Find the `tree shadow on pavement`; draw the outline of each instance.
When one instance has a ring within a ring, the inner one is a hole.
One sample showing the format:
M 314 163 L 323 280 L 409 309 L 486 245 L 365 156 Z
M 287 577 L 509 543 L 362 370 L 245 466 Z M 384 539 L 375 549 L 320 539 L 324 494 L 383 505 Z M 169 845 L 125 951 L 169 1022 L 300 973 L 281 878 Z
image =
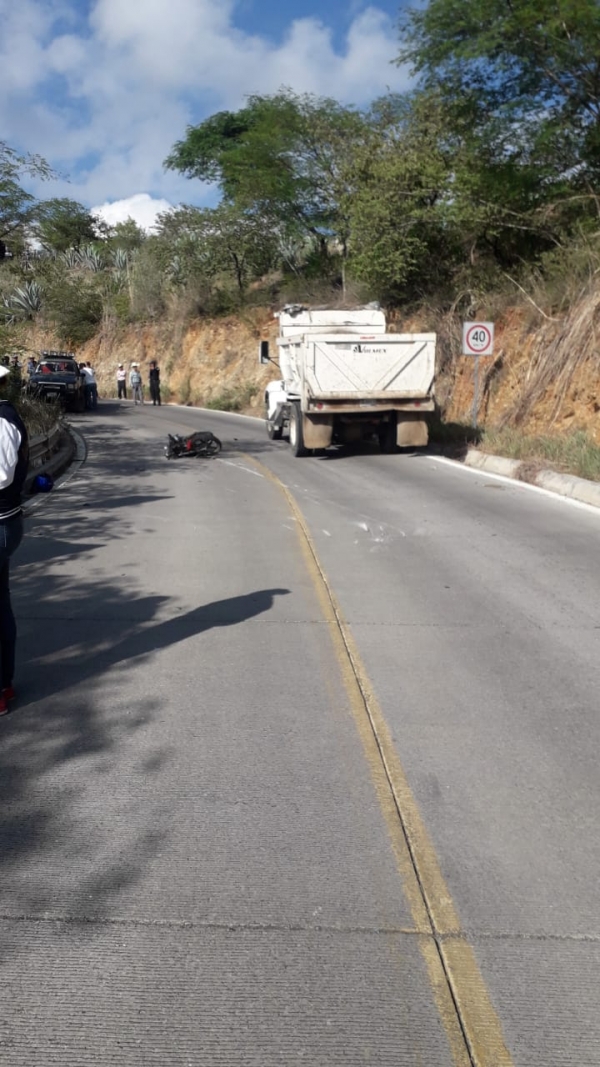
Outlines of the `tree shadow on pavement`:
M 152 661 L 155 653 L 213 628 L 233 626 L 268 611 L 284 589 L 263 589 L 207 604 L 179 614 L 170 597 L 138 595 L 133 577 L 96 570 L 95 552 L 111 542 L 127 543 L 136 533 L 136 505 L 147 522 L 148 505 L 169 500 L 171 494 L 155 488 L 157 442 L 135 441 L 129 450 L 118 449 L 113 430 L 107 420 L 92 427 L 88 460 L 65 492 L 56 491 L 35 515 L 13 568 L 13 599 L 19 627 L 18 701 L 10 715 L 0 720 L 0 954 L 14 941 L 4 924 L 26 918 L 106 919 L 123 906 L 131 906 L 131 893 L 165 849 L 173 818 L 158 784 L 173 752 L 168 729 L 156 729 L 162 703 L 152 686 L 152 671 L 134 673 L 131 679 L 145 678 L 146 689 L 122 684 L 123 672 Z

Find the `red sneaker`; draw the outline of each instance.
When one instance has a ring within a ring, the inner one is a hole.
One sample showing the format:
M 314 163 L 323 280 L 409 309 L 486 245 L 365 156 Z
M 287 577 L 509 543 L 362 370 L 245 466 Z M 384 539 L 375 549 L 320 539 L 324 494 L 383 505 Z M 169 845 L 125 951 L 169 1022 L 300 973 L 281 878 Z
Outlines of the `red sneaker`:
M 4 695 L 0 695 L 0 716 L 6 715 L 9 710 L 7 702 Z
M 1 694 L 5 701 L 9 701 L 15 699 L 16 694 L 13 685 L 3 688 L 2 693 Z

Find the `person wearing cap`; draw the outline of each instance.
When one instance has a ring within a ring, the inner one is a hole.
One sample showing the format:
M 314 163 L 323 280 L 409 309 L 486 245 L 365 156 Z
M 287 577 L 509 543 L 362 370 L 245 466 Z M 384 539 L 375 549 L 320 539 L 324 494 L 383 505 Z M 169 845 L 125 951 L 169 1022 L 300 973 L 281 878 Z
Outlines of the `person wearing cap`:
M 143 404 L 143 398 L 142 377 L 139 368 L 139 364 L 136 362 L 132 362 L 129 378 L 129 383 L 132 389 L 134 404 Z
M 28 435 L 24 423 L 12 404 L 3 399 L 10 380 L 10 369 L 0 364 L 0 717 L 8 713 L 8 702 L 16 696 L 13 687 L 16 640 L 16 624 L 11 604 L 9 580 L 9 568 L 10 558 L 20 545 L 23 535 L 23 522 L 21 504 L 21 494 L 28 467 Z
M 117 371 L 117 377 L 118 399 L 127 399 L 126 384 L 126 372 L 123 363 L 119 363 Z

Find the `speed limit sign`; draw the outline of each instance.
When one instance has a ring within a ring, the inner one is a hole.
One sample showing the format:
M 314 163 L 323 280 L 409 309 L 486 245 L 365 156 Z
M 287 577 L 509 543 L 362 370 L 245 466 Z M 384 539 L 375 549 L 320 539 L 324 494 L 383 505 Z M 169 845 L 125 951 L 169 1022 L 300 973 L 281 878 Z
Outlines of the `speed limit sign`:
M 493 354 L 494 336 L 494 323 L 488 322 L 465 322 L 463 325 L 463 355 L 472 356 L 485 356 Z

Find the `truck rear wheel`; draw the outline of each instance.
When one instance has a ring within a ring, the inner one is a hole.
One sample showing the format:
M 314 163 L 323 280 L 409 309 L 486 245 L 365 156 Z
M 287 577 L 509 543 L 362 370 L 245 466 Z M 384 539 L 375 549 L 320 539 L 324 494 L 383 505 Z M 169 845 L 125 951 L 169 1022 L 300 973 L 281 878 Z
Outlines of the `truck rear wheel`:
M 303 418 L 299 403 L 295 402 L 291 404 L 289 427 L 289 439 L 292 452 L 295 457 L 301 457 L 306 455 L 307 451 L 304 445 L 303 424 Z

